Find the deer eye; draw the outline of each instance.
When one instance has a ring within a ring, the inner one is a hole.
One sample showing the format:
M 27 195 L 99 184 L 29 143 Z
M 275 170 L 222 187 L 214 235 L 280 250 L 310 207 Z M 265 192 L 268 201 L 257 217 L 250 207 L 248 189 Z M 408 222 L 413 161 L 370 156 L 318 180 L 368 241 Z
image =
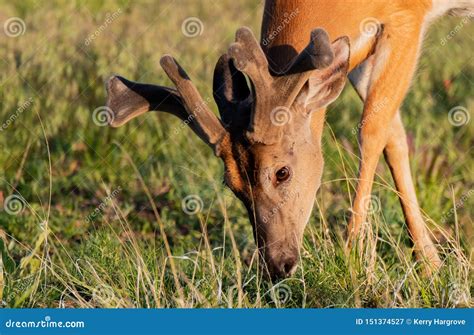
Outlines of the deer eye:
M 291 174 L 289 168 L 285 166 L 285 167 L 280 168 L 276 173 L 276 179 L 278 183 L 284 182 L 284 181 L 288 180 Z

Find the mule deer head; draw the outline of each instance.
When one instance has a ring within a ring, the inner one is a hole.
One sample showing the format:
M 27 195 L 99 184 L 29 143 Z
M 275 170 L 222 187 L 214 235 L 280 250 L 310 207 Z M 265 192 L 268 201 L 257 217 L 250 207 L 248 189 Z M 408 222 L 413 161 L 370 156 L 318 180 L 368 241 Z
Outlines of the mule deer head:
M 225 165 L 225 181 L 228 186 L 247 208 L 257 244 L 263 254 L 270 274 L 276 276 L 287 276 L 293 273 L 297 262 L 304 229 L 309 219 L 317 190 L 320 185 L 323 163 L 321 148 L 321 138 L 325 107 L 339 95 L 345 83 L 349 59 L 349 43 L 347 37 L 339 38 L 331 44 L 325 30 L 317 29 L 313 31 L 308 45 L 282 73 L 271 72 L 265 54 L 249 28 L 244 27 L 237 30 L 235 43 L 231 45 L 227 53 L 220 57 L 214 71 L 213 94 L 220 113 L 220 119 L 216 117 L 199 93 L 185 72 L 171 56 L 166 55 L 161 58 L 161 65 L 177 89 L 133 82 L 114 75 L 107 83 L 108 100 L 107 105 L 113 112 L 112 126 L 116 127 L 143 113 L 150 111 L 164 111 L 175 115 L 188 124 L 195 133 L 214 150 L 215 154 L 222 159 Z M 249 89 L 246 76 L 251 84 Z

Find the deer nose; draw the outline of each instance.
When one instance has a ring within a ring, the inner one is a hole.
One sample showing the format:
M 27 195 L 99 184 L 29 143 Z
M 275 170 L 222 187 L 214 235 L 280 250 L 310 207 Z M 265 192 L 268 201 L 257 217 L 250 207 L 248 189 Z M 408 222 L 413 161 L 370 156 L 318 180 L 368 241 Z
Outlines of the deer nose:
M 283 278 L 291 276 L 294 272 L 296 268 L 297 262 L 297 257 L 295 256 L 286 256 L 284 257 L 283 257 L 274 264 L 273 269 L 273 276 L 277 278 Z

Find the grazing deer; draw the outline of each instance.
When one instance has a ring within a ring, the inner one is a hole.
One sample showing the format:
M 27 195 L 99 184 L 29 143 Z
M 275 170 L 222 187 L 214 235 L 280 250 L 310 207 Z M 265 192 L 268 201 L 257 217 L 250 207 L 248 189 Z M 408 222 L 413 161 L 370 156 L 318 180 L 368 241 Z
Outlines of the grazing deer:
M 177 89 L 133 82 L 118 76 L 112 77 L 107 84 L 108 98 L 107 105 L 113 113 L 111 124 L 114 128 L 147 111 L 162 111 L 171 113 L 185 122 L 225 163 L 225 183 L 246 206 L 258 246 L 262 249 L 269 272 L 275 276 L 288 276 L 294 272 L 305 227 L 309 219 L 320 182 L 323 168 L 321 139 L 327 106 L 339 96 L 348 77 L 364 103 L 360 131 L 360 158 L 359 177 L 348 230 L 348 247 L 355 241 L 367 216 L 366 199 L 370 196 L 377 163 L 383 152 L 392 173 L 417 255 L 436 267 L 440 265 L 440 259 L 426 227 L 418 204 L 410 170 L 406 137 L 399 110 L 413 77 L 423 37 L 429 23 L 441 14 L 473 15 L 474 1 L 425 0 L 411 1 L 400 0 L 386 1 L 369 0 L 339 1 L 275 1 L 267 0 L 265 6 L 260 44 L 249 29 L 244 27 L 237 31 L 235 41 L 217 63 L 214 74 L 213 93 L 220 115 L 219 120 L 202 98 L 186 73 L 170 55 L 161 57 L 161 65 Z M 363 22 L 370 19 L 373 25 L 369 34 L 360 28 Z M 328 36 L 339 37 L 331 42 Z M 246 76 L 252 85 L 247 87 Z

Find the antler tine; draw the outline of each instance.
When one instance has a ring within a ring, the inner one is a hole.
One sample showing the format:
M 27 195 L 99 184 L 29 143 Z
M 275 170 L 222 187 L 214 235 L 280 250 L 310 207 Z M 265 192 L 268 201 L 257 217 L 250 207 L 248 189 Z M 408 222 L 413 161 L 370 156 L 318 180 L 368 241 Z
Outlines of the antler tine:
M 245 113 L 239 113 L 239 109 L 243 101 L 249 97 L 250 91 L 244 74 L 236 69 L 232 60 L 226 52 L 219 59 L 215 67 L 213 79 L 213 91 L 214 99 L 218 107 L 222 121 L 226 128 L 235 126 L 236 122 L 239 124 L 248 121 L 246 117 Z
M 202 98 L 198 91 L 182 67 L 176 62 L 172 56 L 168 55 L 164 55 L 160 61 L 161 66 L 175 85 L 184 103 L 185 108 L 189 114 L 189 122 L 194 121 L 201 130 L 202 136 L 208 143 L 215 147 L 222 139 L 227 132 L 219 120 L 209 108 L 207 104 Z
M 290 106 L 305 83 L 309 78 L 313 70 L 322 69 L 328 66 L 332 63 L 334 56 L 328 34 L 322 29 L 316 29 L 312 31 L 309 42 L 305 49 L 301 52 L 284 72 L 271 74 L 266 56 L 259 43 L 249 28 L 243 27 L 236 32 L 236 41 L 229 47 L 228 54 L 233 60 L 235 67 L 249 77 L 253 85 L 255 102 L 253 106 L 251 118 L 246 137 L 253 142 L 266 143 L 274 143 L 281 134 L 282 129 L 273 127 L 270 121 L 270 113 L 277 107 L 286 107 Z
M 318 28 L 311 31 L 310 40 L 305 49 L 301 51 L 295 59 L 290 65 L 287 70 L 282 73 L 276 75 L 287 75 L 325 68 L 331 64 L 334 58 L 334 54 L 332 50 L 328 34 L 324 29 Z
M 271 86 L 273 79 L 268 70 L 268 62 L 264 53 L 252 32 L 248 27 L 243 27 L 237 30 L 235 39 L 236 41 L 230 47 L 227 54 L 234 60 L 234 64 L 236 68 L 246 74 L 251 80 L 255 88 L 257 94 L 263 94 L 265 89 Z
M 310 40 L 307 46 L 299 54 L 289 66 L 288 69 L 280 73 L 274 73 L 278 77 L 277 81 L 279 81 L 278 86 L 286 90 L 288 101 L 291 103 L 310 76 L 313 70 L 323 69 L 329 66 L 332 62 L 334 58 L 334 54 L 331 45 L 327 32 L 324 29 L 318 28 L 311 31 Z
M 110 124 L 113 127 L 119 127 L 136 117 L 151 110 L 161 110 L 175 115 L 182 119 L 186 119 L 188 116 L 186 111 L 182 106 L 181 98 L 176 90 L 167 87 L 133 82 L 120 76 L 113 76 L 106 82 L 107 98 L 107 106 L 112 113 Z

